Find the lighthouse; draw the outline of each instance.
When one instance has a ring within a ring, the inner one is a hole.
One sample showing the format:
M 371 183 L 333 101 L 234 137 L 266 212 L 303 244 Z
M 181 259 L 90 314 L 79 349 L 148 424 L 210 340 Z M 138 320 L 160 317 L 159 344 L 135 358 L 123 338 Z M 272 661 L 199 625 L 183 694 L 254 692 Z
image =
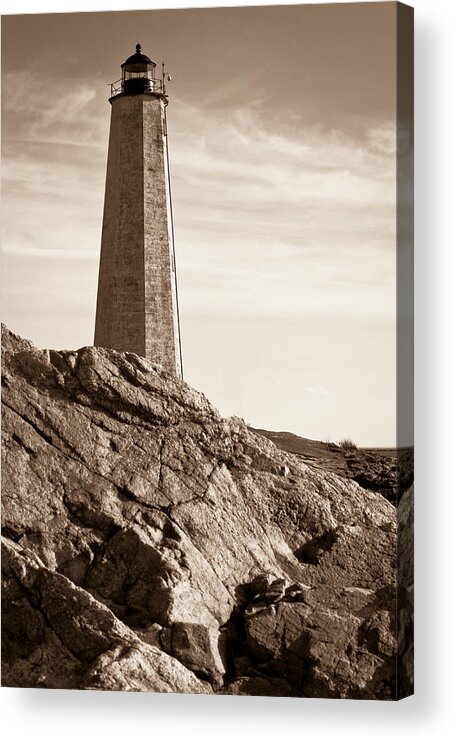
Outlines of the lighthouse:
M 111 85 L 111 115 L 98 286 L 94 345 L 135 353 L 163 366 L 168 372 L 182 377 L 182 366 L 169 168 L 166 109 L 168 102 L 164 64 L 160 79 L 156 75 L 156 64 L 141 51 L 141 45 L 137 44 L 135 53 L 121 65 L 121 79 Z

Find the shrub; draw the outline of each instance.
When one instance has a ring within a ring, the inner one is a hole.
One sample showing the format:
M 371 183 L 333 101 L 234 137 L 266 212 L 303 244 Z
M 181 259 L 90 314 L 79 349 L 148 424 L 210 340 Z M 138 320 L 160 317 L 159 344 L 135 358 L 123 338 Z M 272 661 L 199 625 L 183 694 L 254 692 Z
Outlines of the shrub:
M 339 447 L 345 451 L 352 451 L 357 449 L 357 445 L 350 439 L 344 439 L 338 442 Z

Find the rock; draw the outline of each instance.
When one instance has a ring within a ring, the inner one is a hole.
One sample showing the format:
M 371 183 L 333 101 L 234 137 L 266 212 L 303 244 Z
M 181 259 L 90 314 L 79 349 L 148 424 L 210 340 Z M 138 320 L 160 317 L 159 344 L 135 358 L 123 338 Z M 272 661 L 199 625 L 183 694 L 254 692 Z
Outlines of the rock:
M 260 612 L 250 612 L 246 608 L 244 626 L 247 652 L 254 665 L 269 677 L 285 678 L 292 690 L 292 696 L 368 698 L 378 676 L 387 667 L 382 697 L 394 699 L 395 683 L 387 683 L 395 658 L 395 643 L 390 628 L 390 616 L 393 610 L 395 596 L 393 590 L 377 591 L 349 589 L 337 590 L 322 588 L 314 588 L 298 592 L 299 602 L 287 602 L 285 597 Z
M 224 653 L 223 648 L 219 646 L 220 642 L 220 634 L 218 628 L 210 627 L 199 624 L 180 622 L 172 623 L 170 642 L 170 653 L 184 665 L 195 672 L 198 677 L 204 677 L 219 684 L 225 672 L 225 668 L 220 651 Z
M 9 685 L 169 691 L 382 698 L 395 697 L 395 508 L 384 498 L 335 473 L 310 466 L 249 429 L 240 418 L 223 419 L 206 398 L 183 382 L 136 355 L 91 347 L 73 351 L 41 351 L 3 329 L 3 530 L 7 553 L 4 563 L 3 652 L 4 682 Z
M 398 524 L 398 542 L 397 547 L 398 563 L 397 567 L 398 577 L 397 601 L 398 621 L 398 668 L 397 672 L 398 678 L 398 697 L 403 698 L 413 693 L 414 685 L 414 537 L 414 509 L 413 488 L 410 488 L 403 496 L 397 508 Z
M 312 440 L 287 432 L 276 432 L 259 429 L 249 428 L 253 431 L 259 433 L 276 444 L 281 450 L 296 454 L 300 460 L 313 466 L 353 480 L 363 487 L 380 493 L 395 505 L 399 502 L 404 492 L 412 486 L 414 477 L 413 448 L 387 449 L 366 449 L 358 448 L 348 440 L 340 445 L 332 443 Z
M 255 677 L 242 677 L 225 685 L 220 692 L 225 695 L 245 695 L 252 696 L 291 697 L 295 695 L 291 685 L 284 680 L 277 678 Z
M 6 655 L 3 671 L 3 684 L 9 686 L 59 688 L 96 688 L 122 690 L 147 690 L 164 692 L 205 693 L 211 690 L 176 660 L 163 652 L 140 641 L 137 635 L 123 624 L 104 606 L 91 597 L 87 591 L 77 587 L 65 577 L 49 570 L 32 554 L 6 539 L 2 539 L 2 568 L 4 579 L 2 594 L 4 617 L 2 635 L 3 651 Z

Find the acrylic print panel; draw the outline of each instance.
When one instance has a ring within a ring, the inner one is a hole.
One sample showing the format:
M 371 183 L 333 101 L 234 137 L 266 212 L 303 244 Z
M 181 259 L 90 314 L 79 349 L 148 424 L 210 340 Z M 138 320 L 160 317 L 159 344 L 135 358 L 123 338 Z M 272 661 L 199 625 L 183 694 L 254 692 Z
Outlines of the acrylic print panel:
M 3 432 L 3 682 L 4 686 L 393 700 L 412 694 L 412 114 L 412 10 L 398 2 L 12 16 L 3 17 Z

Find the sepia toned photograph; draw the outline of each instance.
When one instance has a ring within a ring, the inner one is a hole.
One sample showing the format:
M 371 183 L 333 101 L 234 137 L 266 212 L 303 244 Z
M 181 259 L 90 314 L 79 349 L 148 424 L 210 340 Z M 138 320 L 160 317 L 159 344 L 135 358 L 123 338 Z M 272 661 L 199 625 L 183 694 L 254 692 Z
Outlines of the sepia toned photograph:
M 2 685 L 8 687 L 399 701 L 413 691 L 413 10 L 397 2 L 355 3 L 10 15 L 2 18 Z

